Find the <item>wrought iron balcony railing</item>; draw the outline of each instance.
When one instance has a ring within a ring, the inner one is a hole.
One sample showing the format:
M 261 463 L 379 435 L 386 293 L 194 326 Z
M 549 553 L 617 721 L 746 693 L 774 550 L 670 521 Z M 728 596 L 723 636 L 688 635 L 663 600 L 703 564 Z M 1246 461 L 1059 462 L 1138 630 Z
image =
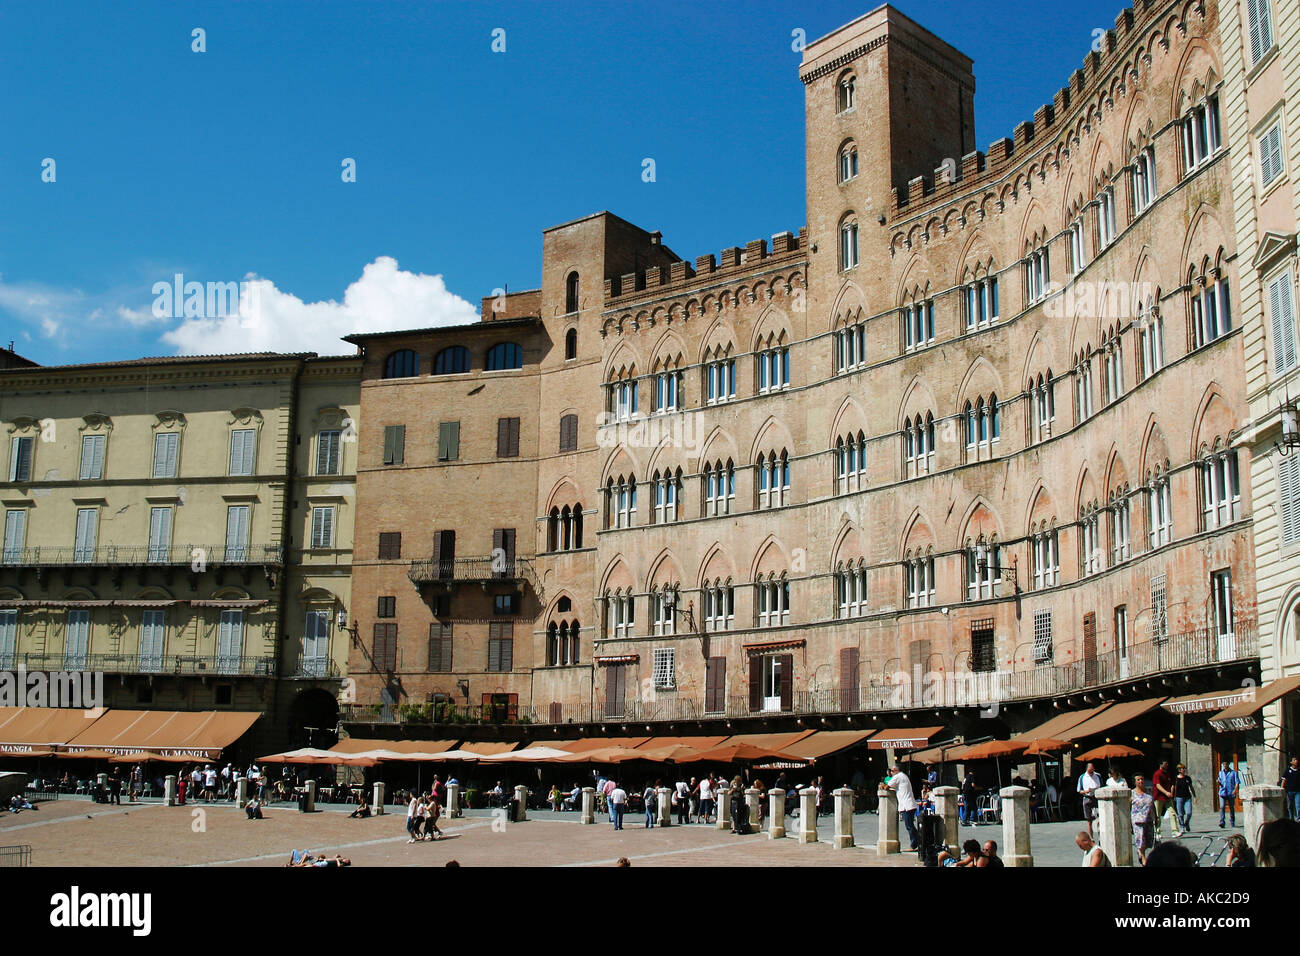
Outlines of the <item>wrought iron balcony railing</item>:
M 0 566 L 25 567 L 75 567 L 150 566 L 169 567 L 184 566 L 195 572 L 226 566 L 261 565 L 283 565 L 283 548 L 279 545 L 246 545 L 242 546 L 206 545 L 134 546 L 100 545 L 93 547 L 44 547 L 6 548 L 0 551 Z
M 494 556 L 490 555 L 444 559 L 418 559 L 411 562 L 407 577 L 416 585 L 468 583 L 486 583 L 492 581 L 526 582 L 540 595 L 540 583 L 531 559 L 523 557 Z
M 0 670 L 24 669 L 30 672 L 72 671 L 138 675 L 187 676 L 205 675 L 275 677 L 277 672 L 275 657 L 269 656 L 205 655 L 91 654 L 18 654 L 0 657 Z

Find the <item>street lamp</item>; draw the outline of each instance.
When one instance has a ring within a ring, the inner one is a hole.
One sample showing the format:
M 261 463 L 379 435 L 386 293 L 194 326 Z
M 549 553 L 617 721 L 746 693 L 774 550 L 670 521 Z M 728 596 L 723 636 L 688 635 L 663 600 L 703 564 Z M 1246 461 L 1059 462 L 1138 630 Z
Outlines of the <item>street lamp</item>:
M 1282 428 L 1281 440 L 1275 443 L 1275 447 L 1281 457 L 1288 457 L 1292 450 L 1300 446 L 1300 411 L 1295 402 L 1287 400 L 1280 405 L 1279 410 Z

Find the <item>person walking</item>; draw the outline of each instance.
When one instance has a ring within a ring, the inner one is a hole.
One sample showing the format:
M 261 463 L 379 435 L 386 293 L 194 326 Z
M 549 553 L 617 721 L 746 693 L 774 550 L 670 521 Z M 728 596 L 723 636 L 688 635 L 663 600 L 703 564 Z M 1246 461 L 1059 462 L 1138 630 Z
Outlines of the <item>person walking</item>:
M 689 814 L 688 818 L 689 822 L 698 822 L 700 804 L 699 783 L 695 777 L 691 777 L 688 786 L 687 794 Z
M 699 800 L 699 813 L 697 817 L 697 822 L 707 824 L 711 822 L 714 806 L 714 782 L 711 773 L 702 778 L 698 786 Z
M 1284 770 L 1278 785 L 1284 788 L 1285 793 L 1287 813 L 1290 820 L 1300 821 L 1300 759 L 1293 756 L 1290 761 L 1290 765 Z
M 142 765 L 137 764 L 131 772 L 130 802 L 137 802 L 140 797 L 142 797 L 144 788 L 144 775 Z
M 1166 813 L 1173 801 L 1173 775 L 1170 770 L 1168 760 L 1162 760 L 1152 778 L 1154 806 L 1156 818 L 1154 822 L 1156 836 L 1159 837 L 1161 827 Z
M 1226 760 L 1221 762 L 1221 767 L 1217 779 L 1220 804 L 1220 817 L 1219 828 L 1225 828 L 1225 815 L 1230 820 L 1232 828 L 1236 828 L 1235 817 L 1235 803 L 1240 784 L 1240 778 L 1238 773 Z
M 898 809 L 902 817 L 909 836 L 912 852 L 919 849 L 919 837 L 915 821 L 918 805 L 914 795 L 909 777 L 900 770 L 896 762 L 891 769 L 890 788 L 896 791 L 898 802 Z
M 678 826 L 685 825 L 690 820 L 690 785 L 683 779 L 676 782 L 672 800 L 675 806 Z
M 657 790 L 655 784 L 647 783 L 642 795 L 643 803 L 645 814 L 645 828 L 649 829 L 654 827 L 657 813 Z
M 979 790 L 973 770 L 968 769 L 961 785 L 959 808 L 959 825 L 969 825 L 974 823 Z
M 1135 776 L 1133 792 L 1131 798 L 1131 821 L 1135 843 L 1142 866 L 1146 866 L 1146 853 L 1154 844 L 1155 830 L 1152 818 L 1156 804 L 1152 794 L 1147 791 L 1145 779 L 1141 774 Z
M 419 838 L 421 803 L 420 797 L 412 793 L 407 809 L 406 827 L 408 834 L 408 844 L 414 844 Z
M 628 798 L 627 792 L 611 779 L 607 784 L 611 788 L 608 796 L 611 818 L 615 830 L 623 830 L 623 817 Z
M 113 805 L 121 805 L 121 800 L 122 786 L 123 782 L 120 773 L 120 769 L 115 767 L 112 772 L 109 779 L 109 802 Z
M 1174 834 L 1175 838 L 1191 831 L 1191 820 L 1194 801 L 1196 795 L 1193 779 L 1188 773 L 1185 765 L 1180 763 L 1176 768 L 1176 774 L 1173 785 L 1175 812 L 1179 829 Z
M 1083 816 L 1086 823 L 1088 835 L 1091 839 L 1093 832 L 1093 823 L 1096 807 L 1095 791 L 1101 788 L 1102 782 L 1092 763 L 1087 763 L 1084 773 L 1080 775 L 1077 785 L 1077 791 L 1081 798 Z

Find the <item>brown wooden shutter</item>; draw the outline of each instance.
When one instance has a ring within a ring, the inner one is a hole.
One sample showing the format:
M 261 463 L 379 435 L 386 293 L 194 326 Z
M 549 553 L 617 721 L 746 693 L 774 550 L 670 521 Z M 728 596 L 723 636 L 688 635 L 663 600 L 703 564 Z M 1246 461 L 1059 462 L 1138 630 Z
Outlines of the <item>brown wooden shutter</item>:
M 497 458 L 508 457 L 509 437 L 510 431 L 508 418 L 498 418 L 498 425 L 497 448 Z
M 706 712 L 713 713 L 720 713 L 725 711 L 725 681 L 727 658 L 721 656 L 709 658 L 706 664 Z
M 372 654 L 373 667 L 378 671 L 390 673 L 396 670 L 396 648 L 397 624 L 375 623 L 374 628 Z
M 750 656 L 748 661 L 749 669 L 749 702 L 751 711 L 759 711 L 762 707 L 763 698 L 762 691 L 763 667 L 764 658 L 760 656 Z
M 552 702 L 549 704 L 549 722 L 555 724 L 562 723 L 562 706 L 560 702 Z
M 433 559 L 439 578 L 448 578 L 452 576 L 455 554 L 455 532 L 450 530 L 434 531 L 433 548 Z
M 781 704 L 782 710 L 791 710 L 793 706 L 793 654 L 779 655 L 781 671 L 780 679 Z
M 609 665 L 606 669 L 606 688 L 605 717 L 624 717 L 626 685 L 625 665 Z
M 858 668 L 859 664 L 859 649 L 855 647 L 846 647 L 840 649 L 840 710 L 845 713 L 859 709 L 858 697 L 859 693 Z
M 1096 614 L 1090 612 L 1083 617 L 1082 657 L 1084 664 L 1084 675 L 1086 682 L 1095 683 L 1098 677 L 1096 623 Z
M 519 456 L 520 418 L 510 418 L 510 456 Z

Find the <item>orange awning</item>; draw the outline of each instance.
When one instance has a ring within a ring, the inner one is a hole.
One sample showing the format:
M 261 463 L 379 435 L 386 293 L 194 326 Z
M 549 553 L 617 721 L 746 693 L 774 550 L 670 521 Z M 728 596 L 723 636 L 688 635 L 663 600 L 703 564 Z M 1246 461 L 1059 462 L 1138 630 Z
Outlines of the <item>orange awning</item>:
M 440 753 L 456 749 L 458 739 L 426 740 L 397 740 L 350 737 L 340 741 L 330 749 L 334 752 L 343 753 L 357 753 L 375 750 L 388 750 L 400 753 Z
M 26 707 L 22 708 L 0 708 L 0 751 L 17 752 L 25 746 L 38 745 L 64 745 L 96 724 L 110 711 L 93 712 L 76 709 Z
M 871 749 L 915 749 L 926 745 L 936 735 L 944 729 L 941 727 L 895 728 L 881 730 L 868 740 L 867 746 Z
M 488 742 L 464 741 L 459 749 L 472 753 L 485 756 L 513 751 L 518 745 L 519 741 L 507 742 Z
M 575 753 L 586 752 L 592 750 L 613 747 L 636 748 L 652 739 L 649 735 L 635 737 L 591 737 L 569 742 L 548 742 L 547 745 Z
M 816 731 L 810 730 L 797 732 L 746 734 L 732 735 L 719 745 L 729 747 L 733 745 L 744 744 L 761 749 L 789 753 L 788 746 L 812 736 Z
M 255 712 L 109 710 L 93 725 L 68 742 L 68 749 L 102 749 L 117 755 L 143 751 L 204 759 L 217 759 L 222 751 L 241 737 L 262 714 Z
M 870 737 L 876 731 L 870 730 L 860 731 L 817 731 L 781 749 L 792 755 L 811 760 L 817 760 L 853 746 Z
M 1256 689 L 1252 698 L 1233 705 L 1214 715 L 1209 722 L 1215 730 L 1221 732 L 1243 729 L 1251 729 L 1255 726 L 1254 715 L 1265 706 L 1300 688 L 1300 676 L 1292 676 L 1273 681 L 1266 685 Z
M 661 736 L 652 737 L 638 745 L 634 749 L 645 750 L 658 750 L 673 747 L 689 747 L 698 750 L 702 750 L 714 747 L 728 739 L 726 734 L 714 736 L 689 736 L 683 737 Z M 560 749 L 573 750 L 572 747 L 562 746 L 555 744 Z
M 1094 717 L 1112 705 L 1110 701 L 1095 707 L 1083 710 L 1059 713 L 1032 729 L 1013 736 L 1012 739 L 1028 743 L 1034 740 L 1047 738 L 1056 739 L 1069 739 L 1064 736 L 1066 731 Z
M 1075 741 L 1109 731 L 1156 708 L 1167 698 L 1160 697 L 1144 700 L 1113 703 L 1103 711 L 1075 726 L 1053 736 L 1062 740 Z

